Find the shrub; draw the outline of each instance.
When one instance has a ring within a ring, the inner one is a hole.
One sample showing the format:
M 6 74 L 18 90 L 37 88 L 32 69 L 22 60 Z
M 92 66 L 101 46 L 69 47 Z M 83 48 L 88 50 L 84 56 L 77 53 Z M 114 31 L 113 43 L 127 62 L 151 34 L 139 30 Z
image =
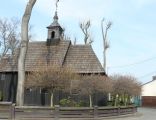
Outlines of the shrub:
M 63 98 L 65 99 L 61 99 L 60 102 L 59 102 L 62 107 L 79 107 L 75 101 L 68 98 L 69 99 Z
M 79 107 L 88 107 L 89 105 L 89 103 L 84 101 L 80 101 L 78 104 L 77 102 L 78 106 Z

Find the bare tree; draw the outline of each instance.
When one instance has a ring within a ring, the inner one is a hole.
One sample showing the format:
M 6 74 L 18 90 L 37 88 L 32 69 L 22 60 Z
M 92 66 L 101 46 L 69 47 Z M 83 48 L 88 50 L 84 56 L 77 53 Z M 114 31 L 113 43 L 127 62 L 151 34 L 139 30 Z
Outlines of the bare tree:
M 23 106 L 24 102 L 24 88 L 25 72 L 25 60 L 28 44 L 29 39 L 28 38 L 28 26 L 31 14 L 33 7 L 37 0 L 29 0 L 26 7 L 22 20 L 21 31 L 21 41 L 20 52 L 18 62 L 18 82 L 17 91 L 16 102 L 18 106 Z
M 19 48 L 21 40 L 20 25 L 20 21 L 16 18 L 14 17 L 10 19 L 6 18 L 0 19 L 0 68 L 2 68 L 6 66 L 6 64 L 9 64 L 11 67 L 11 69 L 15 69 L 13 68 L 16 67 L 18 60 Z M 32 26 L 29 26 L 29 40 L 32 39 L 33 35 L 31 34 Z
M 89 19 L 87 22 L 83 22 L 79 24 L 80 27 L 84 35 L 84 43 L 87 44 L 91 44 L 93 41 L 91 37 L 91 34 L 89 33 L 89 29 L 91 25 L 91 23 Z
M 6 19 L 0 19 L 0 59 L 7 55 L 12 56 L 14 53 L 15 55 L 15 50 L 19 47 L 20 43 L 21 39 L 20 41 L 21 34 L 19 30 L 20 28 L 20 22 L 17 18 L 13 18 L 9 19 L 5 18 Z M 32 37 L 32 34 L 30 33 L 32 29 L 32 26 L 29 26 L 29 41 Z
M 0 19 L 0 67 L 3 68 L 8 62 L 8 60 L 13 60 L 14 57 L 15 59 L 15 50 L 19 47 L 20 41 L 20 36 L 19 27 L 20 23 L 18 19 L 17 18 L 13 18 L 9 19 L 5 18 L 6 19 L 2 18 L 4 19 Z M 13 66 L 11 63 L 11 67 Z
M 113 90 L 112 94 L 113 94 L 115 99 L 114 103 L 115 101 L 115 105 L 116 107 L 119 97 L 122 101 L 122 103 L 123 101 L 125 105 L 130 102 L 129 99 L 131 96 L 139 96 L 141 92 L 141 83 L 137 81 L 137 79 L 135 77 L 127 75 L 123 76 L 124 75 L 115 75 L 110 78 L 113 80 Z
M 51 107 L 53 107 L 53 101 L 54 91 L 59 90 L 69 91 L 70 89 L 71 81 L 77 79 L 77 77 L 78 75 L 72 72 L 72 69 L 68 68 L 61 68 L 57 66 L 51 66 L 49 67 L 43 68 L 36 71 L 30 73 L 27 78 L 26 83 L 26 87 L 30 88 L 35 87 L 44 88 L 48 90 L 50 92 L 51 96 Z
M 100 75 L 97 75 L 93 77 L 96 81 L 96 86 L 95 87 L 97 91 L 108 94 L 109 92 L 110 94 L 113 90 L 113 85 L 112 80 L 108 77 Z
M 108 30 L 111 28 L 112 22 L 108 22 L 105 29 L 105 33 L 104 30 L 103 25 L 104 21 L 104 17 L 101 22 L 101 26 L 103 41 L 103 48 L 104 46 L 103 55 L 103 59 L 104 59 L 103 63 L 104 61 L 103 66 L 105 73 L 106 71 L 106 52 L 109 47 L 110 47 L 109 43 L 107 39 Z
M 20 38 L 19 25 L 20 21 L 15 18 L 13 18 L 9 20 L 7 19 L 0 19 L 0 59 L 3 58 L 6 54 L 10 54 L 11 56 L 14 54 L 15 48 L 16 50 L 19 44 L 20 39 L 18 38 Z
M 81 78 L 79 82 L 79 90 L 81 94 L 88 95 L 89 97 L 90 108 L 91 106 L 92 108 L 92 95 L 95 91 L 104 93 L 108 93 L 112 91 L 112 86 L 111 81 L 105 76 L 97 75 L 93 75 L 89 76 L 87 75 L 85 76 L 81 76 Z

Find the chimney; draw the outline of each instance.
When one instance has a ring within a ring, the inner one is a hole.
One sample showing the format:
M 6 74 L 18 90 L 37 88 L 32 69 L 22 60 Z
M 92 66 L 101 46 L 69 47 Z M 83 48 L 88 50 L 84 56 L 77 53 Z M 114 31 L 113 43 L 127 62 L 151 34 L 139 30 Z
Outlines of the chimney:
M 156 74 L 154 77 L 153 75 L 153 80 L 156 80 Z

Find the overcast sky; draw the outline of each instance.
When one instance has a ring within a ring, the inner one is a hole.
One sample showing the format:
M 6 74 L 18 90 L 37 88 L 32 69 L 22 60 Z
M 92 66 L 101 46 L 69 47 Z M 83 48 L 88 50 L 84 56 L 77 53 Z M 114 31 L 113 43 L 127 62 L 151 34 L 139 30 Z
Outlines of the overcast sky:
M 79 27 L 79 22 L 86 20 L 91 20 L 92 25 L 91 28 L 91 33 L 94 41 L 92 45 L 94 50 L 103 65 L 103 48 L 103 44 L 100 26 L 101 18 L 105 18 L 106 22 L 110 21 L 114 22 L 113 23 L 112 27 L 108 34 L 108 39 L 110 42 L 110 48 L 107 52 L 107 71 L 110 76 L 115 73 L 124 74 L 128 74 L 133 75 L 137 78 L 144 83 L 152 80 L 152 76 L 156 75 L 156 12 L 156 0 L 60 0 L 59 5 L 58 12 L 59 18 L 59 22 L 65 30 L 66 35 L 70 37 L 72 42 L 76 36 L 77 40 L 77 44 L 84 44 L 83 39 L 83 35 Z M 34 40 L 40 40 L 45 41 L 47 37 L 47 31 L 46 27 L 52 22 L 55 10 L 55 0 L 37 0 L 35 7 L 34 7 L 30 23 L 33 27 Z M 0 18 L 7 18 L 16 17 L 21 19 L 24 11 L 27 0 L 1 0 L 0 9 Z

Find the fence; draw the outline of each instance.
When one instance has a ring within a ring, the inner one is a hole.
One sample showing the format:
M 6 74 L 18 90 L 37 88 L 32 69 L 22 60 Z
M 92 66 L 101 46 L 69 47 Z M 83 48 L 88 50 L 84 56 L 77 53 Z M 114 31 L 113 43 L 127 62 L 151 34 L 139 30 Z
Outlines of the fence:
M 137 107 L 132 106 L 126 107 L 98 107 L 96 106 L 91 108 L 87 107 L 77 107 L 79 108 L 71 107 L 61 107 L 57 105 L 55 108 L 47 107 L 34 107 L 29 106 L 19 107 L 13 107 L 15 108 L 14 110 L 12 106 L 9 110 L 8 108 L 8 113 L 10 112 L 11 117 L 7 117 L 14 120 L 15 118 L 18 119 L 43 119 L 41 118 L 45 119 L 48 118 L 48 119 L 52 118 L 51 119 L 59 120 L 59 118 L 98 118 L 103 117 L 116 116 L 128 114 L 132 114 L 137 112 Z M 1 115 L 0 117 L 1 119 Z
M 0 119 L 7 119 L 5 118 L 10 119 L 12 119 L 10 120 L 14 119 L 14 118 L 15 114 L 14 116 L 15 111 L 14 113 L 15 109 L 15 105 L 10 102 L 0 102 Z

